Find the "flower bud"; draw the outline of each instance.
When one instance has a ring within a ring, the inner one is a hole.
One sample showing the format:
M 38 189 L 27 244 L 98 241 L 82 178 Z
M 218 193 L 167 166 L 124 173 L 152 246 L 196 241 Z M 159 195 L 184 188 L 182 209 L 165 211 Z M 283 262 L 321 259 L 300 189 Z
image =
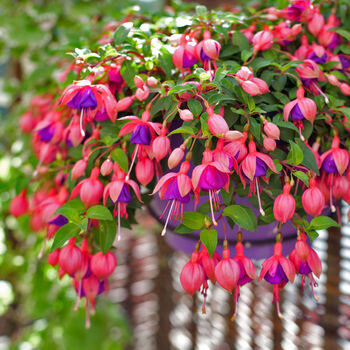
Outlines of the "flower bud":
M 276 220 L 285 223 L 290 219 L 292 218 L 295 212 L 296 203 L 294 198 L 293 197 L 290 193 L 291 187 L 289 184 L 285 184 L 283 189 L 283 193 L 278 196 L 277 197 L 274 202 L 273 211 L 274 216 Z
M 117 112 L 124 111 L 128 109 L 130 107 L 134 100 L 134 97 L 132 97 L 128 96 L 128 97 L 123 98 L 117 102 L 116 107 Z
M 137 180 L 144 186 L 151 182 L 154 176 L 154 168 L 153 161 L 146 157 L 144 158 L 139 159 L 135 167 L 135 171 Z
M 101 279 L 104 279 L 108 277 L 112 274 L 114 270 L 117 265 L 117 260 L 115 256 L 112 252 L 108 251 L 104 256 L 102 252 L 99 252 L 93 255 L 90 263 L 91 269 L 93 273 L 94 274 Z
M 193 120 L 193 115 L 191 111 L 187 109 L 181 110 L 180 108 L 179 111 L 179 115 L 181 119 L 185 121 L 189 121 Z
M 147 85 L 150 87 L 156 87 L 158 84 L 158 80 L 154 77 L 148 77 L 146 81 Z
M 182 270 L 180 274 L 180 280 L 181 284 L 185 291 L 191 295 L 198 291 L 205 280 L 205 274 L 202 266 L 198 262 L 198 252 L 194 252 L 190 261 L 186 263 Z
M 110 174 L 112 172 L 113 168 L 113 162 L 108 158 L 102 163 L 100 171 L 102 176 L 106 176 Z
M 143 101 L 147 99 L 149 95 L 149 88 L 146 86 L 142 87 L 144 88 L 137 88 L 135 95 L 135 96 L 139 101 Z
M 341 91 L 344 95 L 350 95 L 350 86 L 346 83 L 340 83 L 339 87 Z
M 314 216 L 319 216 L 324 208 L 325 204 L 325 197 L 321 190 L 317 187 L 316 186 L 316 180 L 313 178 L 309 180 L 309 185 L 310 187 L 303 193 L 302 198 L 302 204 L 304 209 L 307 214 Z
M 269 137 L 265 137 L 263 140 L 263 144 L 265 149 L 268 151 L 274 151 L 276 148 L 276 141 L 273 139 Z
M 157 161 L 159 161 L 162 159 L 169 153 L 170 149 L 170 141 L 168 137 L 166 136 L 159 136 L 155 138 L 152 143 L 152 147 L 153 153 Z
M 29 133 L 34 129 L 36 125 L 36 121 L 32 114 L 29 112 L 22 114 L 19 120 L 19 125 L 21 129 L 24 133 Z
M 136 75 L 134 78 L 134 82 L 137 88 L 143 89 L 142 88 L 144 87 L 144 83 L 143 79 L 139 76 Z
M 26 196 L 26 190 L 22 190 L 17 196 L 13 198 L 10 204 L 10 208 L 9 210 L 10 214 L 16 217 L 19 217 L 25 214 L 28 210 L 28 202 Z
M 84 159 L 80 159 L 73 167 L 71 173 L 71 179 L 76 179 L 84 175 L 87 165 L 87 161 Z
M 80 250 L 75 244 L 75 238 L 71 238 L 69 242 L 65 247 L 61 249 L 59 256 L 59 264 L 63 271 L 69 274 L 69 275 L 73 275 L 80 268 L 83 263 L 83 255 Z
M 57 265 L 59 261 L 60 249 L 58 249 L 60 248 L 56 249 L 52 252 L 48 254 L 47 259 L 48 263 L 52 266 L 53 266 Z
M 335 75 L 330 74 L 326 76 L 328 81 L 331 85 L 338 86 L 340 85 L 340 83 L 338 79 Z
M 268 137 L 273 139 L 275 140 L 279 140 L 280 136 L 280 129 L 273 123 L 266 120 L 264 122 L 264 131 Z
M 184 150 L 180 147 L 176 148 L 171 152 L 171 153 L 168 159 L 168 165 L 169 169 L 173 169 L 174 168 L 180 163 L 184 156 Z

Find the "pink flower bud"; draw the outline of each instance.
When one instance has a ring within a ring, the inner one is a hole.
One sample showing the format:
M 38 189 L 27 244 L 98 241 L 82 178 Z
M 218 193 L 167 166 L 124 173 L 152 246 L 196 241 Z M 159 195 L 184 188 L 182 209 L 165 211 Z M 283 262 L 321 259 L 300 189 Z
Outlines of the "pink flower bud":
M 80 250 L 75 244 L 75 238 L 71 238 L 69 242 L 65 247 L 61 249 L 59 256 L 59 264 L 63 271 L 69 274 L 70 275 L 72 275 L 82 266 L 83 262 L 83 255 Z
M 191 111 L 187 109 L 181 110 L 180 108 L 179 111 L 179 115 L 181 119 L 185 121 L 189 121 L 193 120 L 193 115 Z
M 134 100 L 134 97 L 131 97 L 129 96 L 122 99 L 117 102 L 116 107 L 117 112 L 124 111 L 128 109 L 132 104 Z
M 276 141 L 273 139 L 269 137 L 265 137 L 263 140 L 263 144 L 265 149 L 268 151 L 274 151 L 276 148 Z
M 113 162 L 108 158 L 102 163 L 100 171 L 102 176 L 106 176 L 110 174 L 112 172 L 113 168 Z
M 87 166 L 87 162 L 85 159 L 81 159 L 77 162 L 76 162 L 72 169 L 71 173 L 71 177 L 72 179 L 76 179 L 84 175 Z
M 150 87 L 156 87 L 158 84 L 158 80 L 154 77 L 148 77 L 146 81 L 147 85 Z
M 28 210 L 28 202 L 26 196 L 26 190 L 22 190 L 17 196 L 12 199 L 9 210 L 10 214 L 16 217 L 19 217 L 25 214 Z
M 225 139 L 230 141 L 234 141 L 241 140 L 243 138 L 243 134 L 240 132 L 236 130 L 228 130 L 224 135 Z
M 199 290 L 201 286 L 205 281 L 205 274 L 202 266 L 198 263 L 199 252 L 193 252 L 191 260 L 187 263 L 185 265 L 182 270 L 180 274 L 180 281 L 182 286 L 186 292 L 192 295 Z
M 341 91 L 344 95 L 350 95 L 350 86 L 346 83 L 340 83 L 339 87 Z
M 344 176 L 337 175 L 336 177 L 335 175 L 333 182 L 333 186 L 332 191 L 333 189 L 333 195 L 336 199 L 340 199 L 345 195 L 349 188 L 349 184 L 350 186 L 348 179 Z
M 135 95 L 135 96 L 139 101 L 143 101 L 147 99 L 149 95 L 149 88 L 146 86 L 142 87 L 144 88 L 137 88 Z
M 210 131 L 213 135 L 223 135 L 230 130 L 225 120 L 221 115 L 217 114 L 214 113 L 213 107 L 208 107 L 207 112 L 209 116 L 207 124 Z
M 309 180 L 309 185 L 310 187 L 303 193 L 302 198 L 302 204 L 305 211 L 307 213 L 313 216 L 319 216 L 324 208 L 325 204 L 325 197 L 321 190 L 317 187 L 316 186 L 316 180 L 313 178 Z
M 112 274 L 114 270 L 117 265 L 117 260 L 115 256 L 112 252 L 108 251 L 104 256 L 102 252 L 99 252 L 93 255 L 90 263 L 91 269 L 93 273 L 94 274 L 101 279 L 104 279 L 108 277 Z
M 168 165 L 169 169 L 173 169 L 174 168 L 180 163 L 184 156 L 184 150 L 180 147 L 174 149 L 171 153 L 168 159 Z
M 326 76 L 328 81 L 331 85 L 338 86 L 339 86 L 340 83 L 338 79 L 335 75 L 330 74 Z
M 154 176 L 154 168 L 153 161 L 146 157 L 144 158 L 139 159 L 136 165 L 135 170 L 137 180 L 144 186 L 151 182 Z
M 232 293 L 232 290 L 236 287 L 238 280 L 240 276 L 240 268 L 237 262 L 230 258 L 230 252 L 227 248 L 223 250 L 223 259 L 216 265 L 215 270 L 215 276 L 218 283 L 225 289 Z
M 271 32 L 264 30 L 256 33 L 253 37 L 252 42 L 254 49 L 254 51 L 260 51 L 267 50 L 272 46 L 273 42 L 273 36 Z
M 53 266 L 57 265 L 59 261 L 60 249 L 58 249 L 60 248 L 56 249 L 52 252 L 48 254 L 47 258 L 47 262 L 52 266 Z
M 302 30 L 302 26 L 299 22 L 299 24 L 296 24 L 292 26 L 291 31 L 291 32 L 293 36 L 297 36 L 301 31 Z
M 303 239 L 298 239 L 295 245 L 295 251 L 299 259 L 304 261 L 308 258 L 310 251 L 310 249 L 306 242 L 307 241 L 301 240 Z
M 134 82 L 137 88 L 143 89 L 142 88 L 144 87 L 144 83 L 143 79 L 139 76 L 136 75 L 134 78 Z
M 244 66 L 243 67 L 239 69 L 240 70 L 236 73 L 236 77 L 241 80 L 245 81 L 247 80 L 251 80 L 253 77 L 253 73 L 248 67 Z
M 159 161 L 162 159 L 169 153 L 170 149 L 170 141 L 168 137 L 166 136 L 159 136 L 155 138 L 152 143 L 152 147 L 153 153 L 157 161 Z
M 296 203 L 294 197 L 289 193 L 291 189 L 291 187 L 289 184 L 285 184 L 283 188 L 283 193 L 278 196 L 277 197 L 274 202 L 273 211 L 274 216 L 276 220 L 285 223 L 290 219 L 293 217 L 295 211 Z
M 32 114 L 29 112 L 27 112 L 20 117 L 19 121 L 19 125 L 21 129 L 24 133 L 29 133 L 34 129 L 36 125 L 36 121 Z
M 206 277 L 210 279 L 213 284 L 217 283 L 216 282 L 215 272 L 215 268 L 221 259 L 220 255 L 218 253 L 214 252 L 213 256 L 211 259 L 205 245 L 199 254 L 199 261 L 203 268 L 205 273 Z
M 279 140 L 280 136 L 280 129 L 273 123 L 266 120 L 264 122 L 264 131 L 268 137 L 273 139 L 275 140 Z

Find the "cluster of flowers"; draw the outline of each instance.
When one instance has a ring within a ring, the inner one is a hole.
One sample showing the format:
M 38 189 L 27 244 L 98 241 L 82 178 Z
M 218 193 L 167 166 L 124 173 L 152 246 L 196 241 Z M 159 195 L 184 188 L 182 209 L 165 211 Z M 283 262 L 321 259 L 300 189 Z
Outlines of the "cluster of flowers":
M 74 64 L 59 76 L 61 89 L 54 95 L 47 94 L 34 97 L 28 110 L 20 117 L 19 126 L 24 133 L 30 133 L 33 152 L 39 160 L 30 186 L 12 200 L 10 213 L 16 216 L 30 213 L 32 230 L 46 229 L 48 240 L 53 239 L 56 249 L 49 254 L 49 264 L 59 265 L 59 276 L 66 274 L 72 277 L 78 297 L 86 297 L 87 315 L 97 295 L 107 288 L 107 280 L 116 266 L 116 257 L 94 235 L 94 230 L 101 231 L 104 236 L 111 235 L 104 228 L 108 215 L 91 215 L 92 211 L 101 207 L 111 208 L 117 223 L 115 236 L 120 237 L 120 227 L 133 221 L 134 210 L 156 193 L 168 203 L 163 214 L 167 213 L 163 235 L 171 219 L 191 228 L 184 219 L 183 206 L 193 198 L 195 207 L 202 196 L 208 196 L 210 215 L 206 217 L 203 228 L 215 229 L 219 219 L 235 224 L 235 219 L 221 211 L 230 205 L 222 200 L 221 190 L 228 192 L 232 199 L 237 195 L 256 196 L 261 218 L 265 218 L 265 223 L 277 221 L 275 254 L 264 262 L 259 278 L 273 284 L 275 301 L 278 305 L 279 291 L 287 282 L 293 282 L 296 273 L 309 277 L 311 286 L 315 285 L 314 275 L 320 277 L 321 265 L 316 253 L 308 244 L 307 235 L 313 235 L 318 226 L 307 221 L 308 215 L 319 217 L 327 206 L 335 213 L 341 198 L 350 204 L 350 175 L 348 143 L 348 109 L 344 106 L 350 87 L 347 81 L 350 67 L 349 47 L 337 31 L 340 21 L 327 4 L 313 5 L 309 0 L 295 0 L 285 9 L 270 8 L 258 10 L 238 21 L 235 10 L 210 14 L 200 10 L 187 26 L 169 29 L 167 18 L 156 30 L 151 24 L 144 26 L 140 17 L 133 15 L 123 22 L 108 24 L 100 40 L 102 56 L 78 53 Z M 225 239 L 223 257 L 199 244 L 181 273 L 181 284 L 190 295 L 199 290 L 206 296 L 209 280 L 220 284 L 238 299 L 240 286 L 256 278 L 255 266 L 243 253 L 243 236 L 241 232 L 237 236 L 236 255 L 233 259 Z M 298 231 L 297 242 L 288 259 L 282 256 L 282 239 L 281 228 L 290 219 Z M 59 210 L 79 197 L 84 209 L 75 213 Z M 180 145 L 173 141 L 172 134 L 182 134 L 183 140 Z M 285 82 L 279 88 L 270 81 L 273 76 Z M 75 74 L 76 82 L 67 81 L 68 73 Z M 134 29 L 122 24 L 127 21 L 133 21 Z M 320 11 L 324 9 L 328 15 L 327 21 Z M 70 236 L 67 229 L 75 226 Z M 79 249 L 75 241 L 82 242 Z

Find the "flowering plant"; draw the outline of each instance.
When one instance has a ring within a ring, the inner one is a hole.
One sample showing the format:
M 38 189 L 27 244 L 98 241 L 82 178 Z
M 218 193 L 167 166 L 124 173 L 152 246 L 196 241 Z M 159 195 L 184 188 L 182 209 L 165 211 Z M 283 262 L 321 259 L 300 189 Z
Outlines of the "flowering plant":
M 156 195 L 166 201 L 164 235 L 170 220 L 178 224 L 177 233 L 200 231 L 200 239 L 191 258 L 182 271 L 180 278 L 184 289 L 191 294 L 201 289 L 205 299 L 209 280 L 233 293 L 237 303 L 240 287 L 257 277 L 254 265 L 244 254 L 244 234 L 238 232 L 235 256 L 231 258 L 225 231 L 223 258 L 216 251 L 218 221 L 253 232 L 258 226 L 276 222 L 275 254 L 264 262 L 259 278 L 272 284 L 279 314 L 279 291 L 287 282 L 293 282 L 296 274 L 308 275 L 312 288 L 321 272 L 320 260 L 307 241 L 317 237 L 317 230 L 340 225 L 326 214 L 339 211 L 340 198 L 350 203 L 349 137 L 348 78 L 350 66 L 349 31 L 342 25 L 336 9 L 326 2 L 314 4 L 306 0 L 294 0 L 285 6 L 249 9 L 243 12 L 233 8 L 209 12 L 202 6 L 197 6 L 195 14 L 185 15 L 178 7 L 175 13 L 149 18 L 130 12 L 123 21 L 107 23 L 98 42 L 70 53 L 74 59 L 58 76 L 56 88 L 32 98 L 29 108 L 20 118 L 19 124 L 22 131 L 30 134 L 32 149 L 38 160 L 31 181 L 12 201 L 10 211 L 15 217 L 30 213 L 31 228 L 36 231 L 46 230 L 46 240 L 52 241 L 48 262 L 59 267 L 59 275 L 71 275 L 77 295 L 77 305 L 84 297 L 87 316 L 94 310 L 97 295 L 108 289 L 108 279 L 118 263 L 111 250 L 114 240 L 117 249 L 122 226 L 128 227 L 135 222 L 135 210 L 144 206 Z M 282 226 L 290 220 L 298 232 L 295 247 L 289 258 L 282 255 Z M 238 197 L 247 197 L 261 214 L 257 217 L 251 207 L 238 204 Z M 183 212 L 183 205 L 193 200 L 193 212 Z M 339 1 L 343 19 L 348 7 L 345 1 Z M 202 196 L 208 201 L 199 206 Z

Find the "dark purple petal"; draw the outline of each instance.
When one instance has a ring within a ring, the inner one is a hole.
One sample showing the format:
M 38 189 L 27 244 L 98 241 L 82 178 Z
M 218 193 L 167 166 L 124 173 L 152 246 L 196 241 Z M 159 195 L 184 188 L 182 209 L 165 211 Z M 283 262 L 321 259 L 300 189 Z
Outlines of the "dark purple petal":
M 266 175 L 267 171 L 267 167 L 266 163 L 262 160 L 258 158 L 256 158 L 256 166 L 255 177 L 264 176 Z
M 303 84 L 307 89 L 309 87 L 312 82 L 317 82 L 317 78 L 307 79 L 303 79 L 303 78 L 301 79 Z
M 203 49 L 203 47 L 200 51 L 200 56 L 202 61 L 208 61 L 212 59 L 208 56 L 206 54 Z
M 282 267 L 280 263 L 278 263 L 278 266 L 275 275 L 271 275 L 269 271 L 265 274 L 264 279 L 268 282 L 272 284 L 278 284 L 284 281 L 288 283 L 288 279 L 284 272 Z
M 341 44 L 341 40 L 338 34 L 334 34 L 330 43 L 327 48 L 332 50 L 334 49 Z
M 297 271 L 301 274 L 307 274 L 311 272 L 312 272 L 312 271 L 309 266 L 307 262 L 303 261 L 300 262 L 299 271 Z
M 94 120 L 99 121 L 104 121 L 109 119 L 109 117 L 104 106 L 101 109 L 96 112 Z
M 178 186 L 178 182 L 176 177 L 174 177 L 168 182 L 166 191 L 164 195 L 164 198 L 170 200 L 176 200 L 182 203 L 188 203 L 190 200 L 190 194 L 185 195 L 187 196 L 182 197 L 180 194 Z
M 337 174 L 338 172 L 334 159 L 333 155 L 331 154 L 329 154 L 324 160 L 322 164 L 322 168 L 326 173 L 330 173 Z
M 201 189 L 205 191 L 214 190 L 218 190 L 224 187 L 227 181 L 228 177 L 228 175 L 218 170 L 214 167 L 210 165 L 205 168 L 205 169 L 202 173 L 198 184 Z
M 319 56 L 313 51 L 312 53 L 308 55 L 308 59 L 310 59 L 314 61 L 314 62 L 319 64 L 323 64 L 327 62 L 327 53 L 325 52 L 321 57 Z
M 192 67 L 195 63 L 199 62 L 198 61 L 195 56 L 194 56 L 188 52 L 184 51 L 183 58 L 183 68 L 187 68 Z
M 83 108 L 89 108 L 93 111 L 97 106 L 97 101 L 91 88 L 87 87 L 79 91 L 67 105 L 69 107 L 73 109 L 77 109 L 80 110 Z
M 131 137 L 130 139 L 132 144 L 138 144 L 149 145 L 151 141 L 151 134 L 148 126 L 144 124 L 139 124 L 132 133 Z
M 39 130 L 38 133 L 40 137 L 40 141 L 50 142 L 52 139 L 54 135 L 55 129 L 55 127 L 51 125 L 48 125 L 48 126 L 44 128 Z
M 294 5 L 289 6 L 287 10 L 287 14 L 288 18 L 289 19 L 293 21 L 300 21 L 300 18 L 302 14 L 305 10 L 305 8 L 304 7 L 297 4 L 292 4 Z
M 62 215 L 58 215 L 57 217 L 47 223 L 49 224 L 53 224 L 60 227 L 63 226 L 68 223 L 68 222 L 67 218 Z
M 342 66 L 343 71 L 344 70 L 350 66 L 350 62 L 349 59 L 348 59 L 345 57 L 341 55 L 338 56 Z
M 298 103 L 296 103 L 296 104 L 292 109 L 290 113 L 291 119 L 294 120 L 300 120 L 305 119 L 305 118 L 298 105 Z
M 240 268 L 240 275 L 239 279 L 237 283 L 239 285 L 243 285 L 253 280 L 247 274 L 243 264 L 241 261 L 238 261 L 238 264 Z
M 119 195 L 117 202 L 128 203 L 132 200 L 132 197 L 129 190 L 127 185 L 125 183 Z

